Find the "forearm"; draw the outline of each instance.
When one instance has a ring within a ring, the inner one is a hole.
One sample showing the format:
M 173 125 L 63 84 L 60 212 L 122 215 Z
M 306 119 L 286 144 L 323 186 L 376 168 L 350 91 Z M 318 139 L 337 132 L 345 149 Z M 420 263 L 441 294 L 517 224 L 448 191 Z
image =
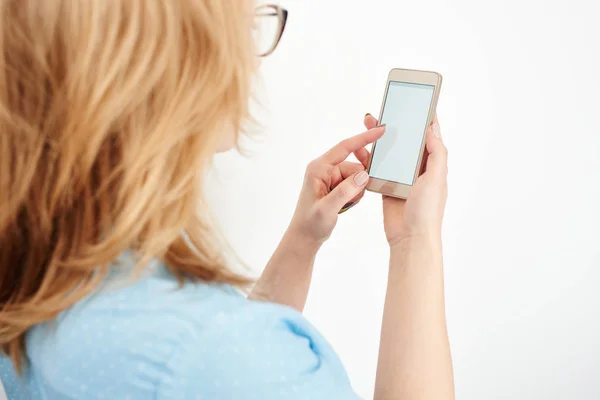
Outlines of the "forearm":
M 301 312 L 305 305 L 311 281 L 314 262 L 319 245 L 308 240 L 304 240 L 289 229 L 284 235 L 280 243 L 268 263 L 265 269 L 251 293 L 249 298 L 253 300 L 268 301 L 290 306 Z
M 410 399 L 429 400 L 454 399 L 453 375 L 451 358 L 446 325 L 445 312 L 441 240 L 437 238 L 424 238 L 420 239 L 407 240 L 392 247 L 390 255 L 390 267 L 384 311 L 374 400 Z

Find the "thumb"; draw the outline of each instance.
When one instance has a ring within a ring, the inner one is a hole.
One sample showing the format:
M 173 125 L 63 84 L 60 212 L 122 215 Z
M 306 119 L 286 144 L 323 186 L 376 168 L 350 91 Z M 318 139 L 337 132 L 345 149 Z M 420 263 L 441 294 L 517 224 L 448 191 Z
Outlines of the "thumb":
M 377 126 L 378 124 L 378 122 L 376 118 L 369 113 L 368 112 L 365 116 L 364 120 L 364 124 L 367 129 L 371 129 Z
M 321 201 L 323 207 L 336 213 L 359 194 L 363 191 L 369 179 L 369 177 L 366 171 L 361 171 L 348 177 L 340 183 L 326 196 Z
M 437 121 L 427 130 L 426 143 L 426 147 L 429 154 L 427 160 L 426 172 L 431 172 L 439 176 L 445 175 L 447 171 L 447 150 L 441 139 L 441 134 L 439 125 Z

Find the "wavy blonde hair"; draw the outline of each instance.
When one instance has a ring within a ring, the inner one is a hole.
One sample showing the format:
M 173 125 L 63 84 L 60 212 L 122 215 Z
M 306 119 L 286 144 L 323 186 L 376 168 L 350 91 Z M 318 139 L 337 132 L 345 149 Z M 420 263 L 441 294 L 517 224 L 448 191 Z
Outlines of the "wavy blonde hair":
M 210 162 L 224 130 L 240 131 L 248 117 L 251 78 L 256 66 L 252 36 L 252 3 L 248 0 L 0 0 L 0 344 L 20 371 L 25 360 L 24 337 L 30 327 L 53 318 L 96 289 L 111 263 L 129 248 L 141 255 L 140 268 L 151 258 L 162 258 L 181 282 L 186 279 L 244 284 L 248 280 L 228 270 L 206 215 L 201 215 L 203 168 Z

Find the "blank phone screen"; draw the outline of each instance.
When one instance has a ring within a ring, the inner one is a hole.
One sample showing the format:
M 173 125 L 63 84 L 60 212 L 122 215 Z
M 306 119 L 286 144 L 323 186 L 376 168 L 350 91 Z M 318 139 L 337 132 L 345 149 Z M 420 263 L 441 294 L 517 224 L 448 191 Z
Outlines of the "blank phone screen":
M 383 136 L 376 142 L 372 157 L 370 176 L 379 179 L 396 182 L 407 185 L 412 185 L 423 140 L 430 108 L 434 92 L 435 86 L 429 85 L 390 81 L 387 90 L 386 98 L 380 123 L 386 125 L 386 130 Z

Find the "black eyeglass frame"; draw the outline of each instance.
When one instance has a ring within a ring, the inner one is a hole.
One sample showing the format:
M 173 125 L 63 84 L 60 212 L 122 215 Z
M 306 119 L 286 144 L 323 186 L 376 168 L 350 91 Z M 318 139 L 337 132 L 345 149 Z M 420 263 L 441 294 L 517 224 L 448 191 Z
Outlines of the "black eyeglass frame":
M 266 51 L 257 55 L 260 57 L 265 57 L 273 53 L 276 48 L 281 40 L 287 21 L 288 15 L 288 11 L 284 8 L 277 5 L 269 4 L 265 4 L 267 5 L 262 5 L 256 8 L 255 15 L 257 17 L 278 17 L 278 27 L 276 35 L 272 44 L 270 48 Z

